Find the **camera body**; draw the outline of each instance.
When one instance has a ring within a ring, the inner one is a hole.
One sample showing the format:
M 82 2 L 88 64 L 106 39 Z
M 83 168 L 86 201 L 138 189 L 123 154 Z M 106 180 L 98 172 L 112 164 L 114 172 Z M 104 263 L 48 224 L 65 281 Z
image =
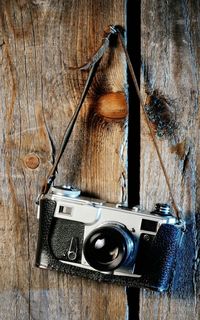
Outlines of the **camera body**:
M 175 265 L 177 248 L 179 247 L 182 233 L 182 225 L 175 217 L 170 214 L 170 209 L 168 205 L 157 205 L 156 210 L 152 212 L 142 210 L 138 207 L 131 209 L 117 205 L 103 202 L 103 201 L 80 196 L 80 191 L 76 188 L 62 186 L 64 187 L 52 187 L 50 193 L 41 199 L 38 207 L 39 229 L 36 262 L 36 266 L 45 269 L 52 269 L 74 275 L 82 276 L 95 280 L 116 283 L 127 286 L 143 287 L 158 291 L 164 291 L 168 289 Z

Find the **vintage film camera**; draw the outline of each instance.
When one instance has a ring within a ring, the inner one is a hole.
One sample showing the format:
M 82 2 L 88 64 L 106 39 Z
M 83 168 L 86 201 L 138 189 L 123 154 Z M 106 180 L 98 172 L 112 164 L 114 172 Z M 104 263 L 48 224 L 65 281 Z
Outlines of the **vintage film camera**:
M 45 181 L 38 199 L 38 208 L 39 228 L 36 261 L 37 266 L 44 269 L 52 269 L 74 275 L 81 276 L 100 281 L 104 281 L 129 286 L 143 287 L 162 292 L 168 289 L 175 265 L 176 259 L 176 253 L 181 241 L 184 224 L 181 220 L 177 211 L 177 217 L 171 216 L 170 207 L 166 204 L 157 204 L 155 210 L 151 212 L 142 210 L 138 207 L 131 209 L 99 200 L 81 196 L 79 190 L 70 186 L 51 187 L 56 176 L 58 164 L 63 154 L 88 90 L 98 62 L 101 58 L 109 44 L 110 38 L 117 35 L 124 51 L 133 81 L 144 112 L 145 108 L 128 54 L 119 29 L 115 26 L 110 26 L 110 32 L 104 37 L 103 44 L 94 56 L 89 64 L 90 70 L 82 95 L 66 130 L 54 164 Z M 146 117 L 146 119 L 165 178 L 170 191 L 169 184 L 153 133 Z M 171 201 L 175 210 L 175 201 Z M 170 192 L 172 200 L 174 195 Z
M 178 223 L 177 219 L 170 214 L 170 207 L 166 204 L 157 204 L 155 210 L 152 212 L 141 210 L 137 207 L 130 209 L 98 200 L 80 196 L 80 191 L 75 188 L 67 186 L 60 187 L 52 187 L 49 194 L 40 200 L 39 213 L 39 231 L 36 264 L 38 267 L 46 269 L 53 269 L 75 275 L 83 276 L 95 280 L 113 282 L 128 286 L 144 287 L 159 291 L 164 291 L 168 289 L 175 265 L 176 256 L 176 252 L 179 245 L 182 232 L 182 224 Z

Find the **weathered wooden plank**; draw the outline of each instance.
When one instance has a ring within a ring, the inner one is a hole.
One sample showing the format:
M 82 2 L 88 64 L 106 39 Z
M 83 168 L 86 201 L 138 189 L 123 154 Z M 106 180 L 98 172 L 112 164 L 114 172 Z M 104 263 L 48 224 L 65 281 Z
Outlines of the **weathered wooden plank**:
M 144 98 L 146 95 L 145 90 L 150 94 L 155 94 L 155 89 L 159 95 L 163 95 L 169 106 L 161 111 L 159 123 L 153 125 L 158 134 L 165 133 L 163 139 L 157 140 L 174 190 L 175 198 L 182 208 L 188 225 L 179 256 L 177 272 L 171 289 L 168 294 L 151 293 L 145 290 L 141 290 L 140 301 L 140 319 L 159 319 L 199 319 L 199 223 L 199 98 L 199 68 L 200 64 L 199 45 L 199 28 L 200 22 L 199 9 L 199 1 L 160 1 L 156 0 L 150 1 L 142 0 L 142 68 Z M 163 176 L 148 133 L 142 119 L 141 166 L 141 202 L 143 206 L 151 209 L 155 202 L 169 202 L 169 196 Z M 152 117 L 156 117 L 156 113 L 160 111 L 159 107 L 152 112 Z
M 51 166 L 65 127 L 72 114 L 84 85 L 88 73 L 69 69 L 84 64 L 101 43 L 102 32 L 109 23 L 125 26 L 126 5 L 124 0 L 99 1 L 85 0 L 80 1 L 20 0 L 1 0 L 0 5 L 0 63 L 1 153 L 1 182 L 0 249 L 0 318 L 5 320 L 14 319 L 75 319 L 125 319 L 126 309 L 126 296 L 123 288 L 71 277 L 53 272 L 42 271 L 34 267 L 35 253 L 37 237 L 37 224 L 34 203 L 43 178 Z M 111 96 L 106 94 L 124 92 L 126 81 L 124 59 L 118 47 L 114 51 L 112 47 L 100 64 L 97 75 L 79 119 L 59 169 L 58 183 L 65 182 L 80 186 L 84 191 L 106 200 L 119 202 L 126 198 L 126 132 L 125 125 L 126 107 L 122 93 Z M 111 108 L 111 114 L 107 114 L 107 107 Z

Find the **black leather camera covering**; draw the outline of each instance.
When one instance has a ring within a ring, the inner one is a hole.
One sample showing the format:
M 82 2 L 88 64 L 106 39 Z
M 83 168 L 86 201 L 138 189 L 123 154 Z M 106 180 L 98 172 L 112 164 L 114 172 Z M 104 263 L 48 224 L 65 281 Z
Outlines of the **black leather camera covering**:
M 178 249 L 182 233 L 181 229 L 174 225 L 164 224 L 160 227 L 155 237 L 149 239 L 148 244 L 146 244 L 145 234 L 141 235 L 140 240 L 138 256 L 136 262 L 136 268 L 138 268 L 138 272 L 142 272 L 142 276 L 138 278 L 112 275 L 86 269 L 63 263 L 58 260 L 53 253 L 51 247 L 51 233 L 54 213 L 56 206 L 56 201 L 45 198 L 40 200 L 40 212 L 39 229 L 37 250 L 36 259 L 36 266 L 47 269 L 52 269 L 67 273 L 67 274 L 80 276 L 92 279 L 92 280 L 116 283 L 124 286 L 149 288 L 160 292 L 165 291 L 168 289 L 172 276 L 175 265 L 177 247 Z M 148 246 L 148 250 L 146 250 L 146 245 Z
M 76 239 L 77 253 L 77 258 L 72 262 L 81 263 L 82 249 L 83 245 L 84 229 L 84 224 L 80 222 L 68 220 L 66 219 L 54 218 L 53 221 L 50 232 L 49 243 L 51 247 L 52 252 L 57 259 L 62 260 L 70 261 L 68 257 L 67 256 L 67 252 L 70 248 L 72 239 Z

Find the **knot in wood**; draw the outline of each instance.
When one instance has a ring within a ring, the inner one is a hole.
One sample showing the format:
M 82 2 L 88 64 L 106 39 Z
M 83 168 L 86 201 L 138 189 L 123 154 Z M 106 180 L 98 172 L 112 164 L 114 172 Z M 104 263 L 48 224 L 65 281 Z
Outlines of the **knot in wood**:
M 110 121 L 117 121 L 125 119 L 127 115 L 128 111 L 127 105 L 124 93 L 122 92 L 111 92 L 103 95 L 98 98 L 96 108 L 96 113 L 101 117 L 106 119 Z
M 31 154 L 27 154 L 24 158 L 24 163 L 27 168 L 31 169 L 35 169 L 39 166 L 40 162 L 40 161 L 39 157 L 35 154 L 33 153 L 29 153 Z

